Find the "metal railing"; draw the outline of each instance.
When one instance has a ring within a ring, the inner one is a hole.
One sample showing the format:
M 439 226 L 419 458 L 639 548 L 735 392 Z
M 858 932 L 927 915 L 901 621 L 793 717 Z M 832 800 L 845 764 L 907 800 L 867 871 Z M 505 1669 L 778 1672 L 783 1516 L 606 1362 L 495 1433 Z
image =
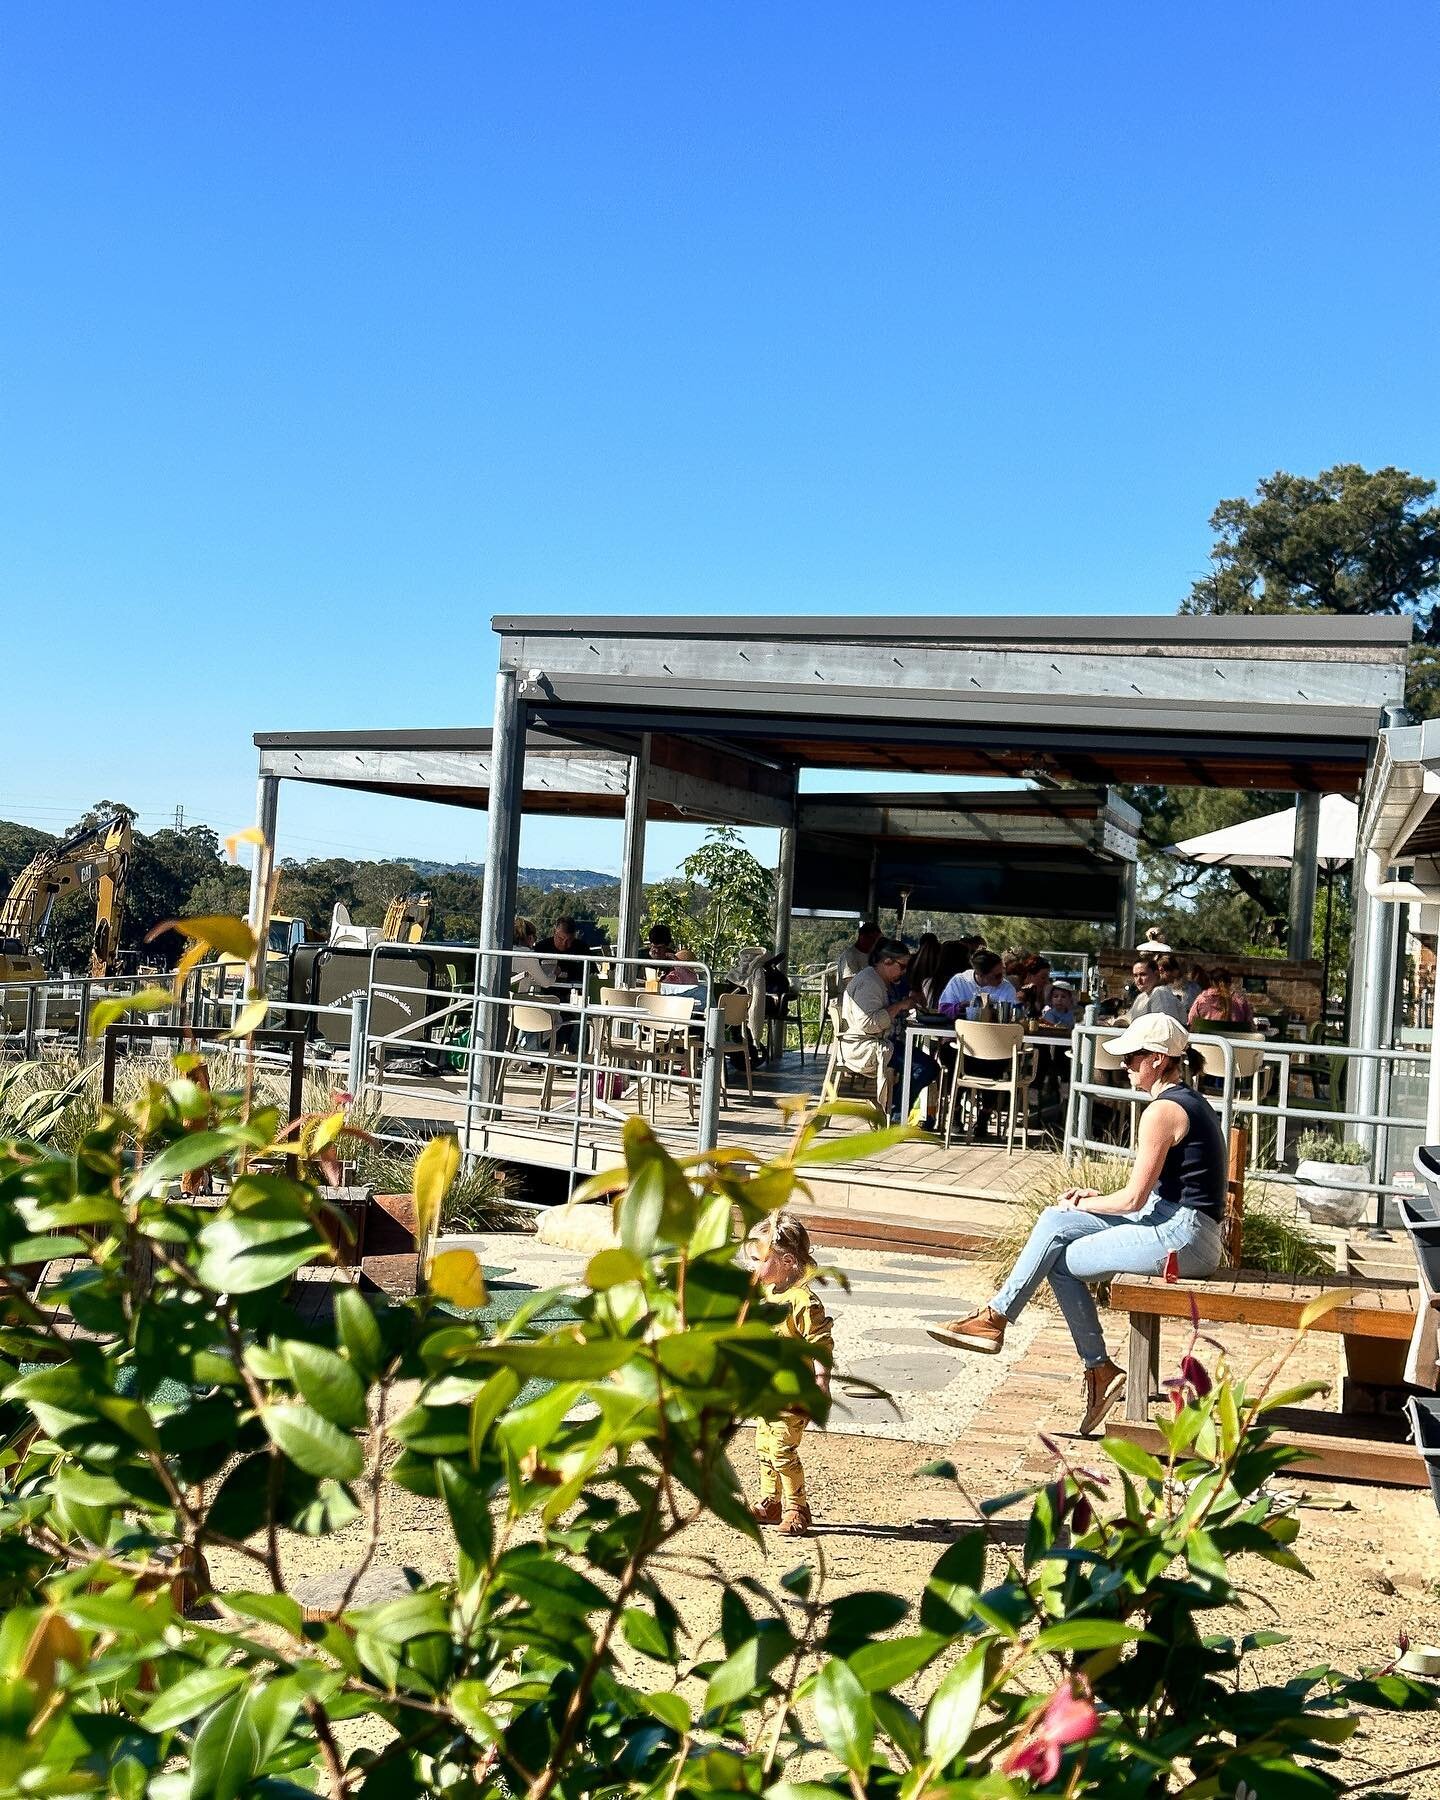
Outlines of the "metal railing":
M 1428 1064 L 1429 1050 L 1414 1048 L 1376 1050 L 1350 1046 L 1295 1043 L 1261 1045 L 1208 1033 L 1195 1042 L 1218 1048 L 1222 1064 L 1219 1092 L 1207 1095 L 1216 1107 L 1227 1139 L 1233 1122 L 1274 1121 L 1275 1132 L 1267 1145 L 1260 1129 L 1251 1132 L 1248 1168 L 1264 1181 L 1295 1186 L 1296 1172 L 1284 1166 L 1290 1155 L 1290 1134 L 1297 1128 L 1328 1127 L 1334 1135 L 1354 1139 L 1366 1133 L 1374 1144 L 1375 1167 L 1368 1176 L 1360 1165 L 1347 1169 L 1345 1177 L 1327 1178 L 1327 1186 L 1371 1195 L 1376 1203 L 1368 1223 L 1381 1229 L 1387 1224 L 1385 1199 L 1413 1192 L 1413 1184 L 1384 1179 L 1390 1133 L 1423 1128 L 1423 1118 L 1396 1111 L 1390 1102 L 1394 1070 L 1403 1063 Z M 1067 1162 L 1080 1152 L 1123 1157 L 1133 1156 L 1133 1109 L 1148 1103 L 1149 1097 L 1126 1085 L 1097 1082 L 1095 1049 L 1124 1028 L 1087 1022 L 1077 1026 L 1072 1038 L 1074 1072 L 1067 1106 L 1063 1154 Z M 1297 1104 L 1290 1091 L 1296 1063 L 1304 1059 L 1314 1065 L 1340 1063 L 1352 1066 L 1369 1059 L 1379 1065 L 1380 1110 L 1362 1111 L 1331 1096 L 1332 1105 Z M 1113 1108 L 1132 1108 L 1131 1142 L 1104 1141 L 1095 1135 L 1094 1110 L 1097 1101 Z M 1236 1052 L 1260 1048 L 1260 1061 L 1253 1074 L 1240 1075 Z M 1275 1070 L 1275 1102 L 1262 1098 L 1270 1090 L 1264 1078 L 1267 1067 Z
M 531 950 L 513 949 L 476 956 L 473 946 L 425 946 L 439 955 L 464 952 L 474 959 L 475 974 L 469 987 L 440 990 L 394 979 L 376 970 L 374 950 L 364 996 L 356 994 L 350 1057 L 352 1092 L 375 1097 L 383 1106 L 423 1094 L 429 1103 L 448 1109 L 457 1124 L 467 1162 L 484 1153 L 495 1132 L 538 1131 L 567 1143 L 570 1173 L 591 1165 L 594 1139 L 631 1116 L 616 1102 L 633 1081 L 638 1109 L 660 1087 L 689 1096 L 690 1129 L 652 1118 L 657 1134 L 700 1150 L 717 1142 L 724 1031 L 712 971 L 705 965 L 587 953 L 544 959 Z M 646 970 L 692 970 L 700 979 L 669 987 L 670 996 L 686 994 L 700 1012 L 689 1020 L 671 1020 L 601 1005 L 600 987 L 643 987 Z M 517 963 L 534 965 L 550 959 L 580 972 L 573 986 L 518 993 L 512 986 Z M 415 1016 L 385 1032 L 372 1029 L 377 1005 L 409 1001 Z M 431 1065 L 429 1086 L 420 1089 L 389 1071 L 406 1054 Z M 544 1034 L 515 1026 L 516 1009 L 544 1012 L 551 1023 Z M 633 1056 L 613 1059 L 611 1031 L 634 1029 Z M 540 1090 L 518 1101 L 516 1077 L 533 1076 Z M 658 1047 L 648 1063 L 643 1045 L 647 1035 Z M 436 1075 L 433 1065 L 442 1058 L 451 1068 Z

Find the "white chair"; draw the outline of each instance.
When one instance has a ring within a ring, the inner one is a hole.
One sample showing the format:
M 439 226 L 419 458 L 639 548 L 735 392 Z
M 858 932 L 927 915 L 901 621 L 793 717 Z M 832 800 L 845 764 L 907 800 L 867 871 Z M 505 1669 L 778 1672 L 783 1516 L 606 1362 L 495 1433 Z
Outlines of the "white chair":
M 813 1054 L 817 1063 L 828 1031 L 832 1045 L 835 1034 L 832 1009 L 839 1001 L 839 982 L 837 969 L 832 965 L 822 970 L 819 979 L 819 1016 L 813 1048 Z
M 1024 1045 L 1025 1025 L 959 1020 L 955 1024 L 957 1058 L 946 1115 L 945 1144 L 950 1147 L 961 1095 L 988 1096 L 1004 1102 L 1007 1113 L 1006 1156 L 1013 1156 L 1017 1121 L 1023 1145 L 1028 1125 L 1029 1091 L 1035 1076 L 1035 1059 Z M 978 1072 L 966 1062 L 1006 1065 L 1003 1073 Z
M 607 1016 L 606 1008 L 637 1008 L 645 997 L 643 989 L 603 987 L 600 991 L 600 1010 L 591 1012 L 592 1051 L 591 1060 L 596 1065 L 595 1084 L 605 1087 L 612 1072 L 621 1080 L 633 1078 L 642 1083 L 651 1066 L 651 1052 L 648 1034 L 642 1030 L 640 1021 L 635 1018 Z M 640 1090 L 643 1111 L 643 1085 Z
M 664 1080 L 665 1099 L 668 1099 L 674 1076 L 682 1077 L 690 1118 L 695 1117 L 695 1096 L 696 1048 L 694 1001 L 689 996 L 644 992 L 637 998 L 651 1021 L 644 1028 L 648 1043 L 652 1084 Z
M 874 1100 L 887 1119 L 894 1076 L 889 1060 L 889 1040 L 865 1037 L 847 1032 L 839 1002 L 831 1000 L 825 1018 L 831 1033 L 831 1050 L 822 1087 L 822 1097 L 840 1098 L 848 1087 L 859 1090 L 863 1097 Z M 847 1043 L 869 1045 L 866 1060 L 874 1066 L 861 1069 L 850 1068 L 844 1061 L 844 1048 Z
M 754 1095 L 748 1019 L 749 1009 L 748 996 L 740 991 L 719 995 L 719 1006 L 726 1035 L 721 1043 L 721 1096 L 722 1104 L 729 1100 L 728 1064 L 731 1057 L 740 1057 L 743 1061 L 748 1098 L 753 1100 Z M 738 1038 L 733 1039 L 728 1035 L 731 1030 L 738 1030 Z
M 540 1092 L 536 1111 L 538 1116 L 548 1112 L 551 1106 L 556 1062 L 567 1054 L 558 1041 L 562 1020 L 556 1012 L 546 1007 L 517 1004 L 510 1007 L 506 1051 L 501 1061 L 496 1084 L 495 1103 L 497 1111 L 503 1111 L 505 1090 L 511 1070 L 526 1062 L 538 1063 L 541 1070 Z M 520 1043 L 521 1036 L 539 1041 L 526 1045 Z

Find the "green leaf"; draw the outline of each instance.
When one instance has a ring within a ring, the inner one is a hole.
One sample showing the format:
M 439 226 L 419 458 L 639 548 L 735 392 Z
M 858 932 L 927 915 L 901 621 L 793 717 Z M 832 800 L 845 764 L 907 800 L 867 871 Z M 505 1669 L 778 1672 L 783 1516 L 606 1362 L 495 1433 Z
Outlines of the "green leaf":
M 677 1734 L 686 1734 L 691 1729 L 692 1721 L 690 1709 L 683 1697 L 672 1691 L 667 1690 L 654 1693 L 642 1693 L 637 1696 L 641 1705 L 649 1712 Z
M 468 1448 L 471 1468 L 479 1467 L 486 1437 L 495 1421 L 512 1403 L 520 1391 L 521 1382 L 513 1371 L 503 1368 L 489 1378 L 476 1396 L 471 1406 L 468 1427 Z
M 772 1622 L 768 1628 L 760 1630 L 740 1643 L 713 1673 L 707 1685 L 703 1709 L 706 1713 L 722 1711 L 735 1704 L 747 1701 L 756 1690 L 766 1685 L 773 1670 L 794 1647 L 793 1640 L 783 1626 Z
M 270 1438 L 298 1468 L 311 1475 L 345 1481 L 357 1479 L 364 1470 L 364 1454 L 358 1441 L 304 1404 L 266 1406 L 260 1417 Z
M 448 1513 L 457 1543 L 462 1552 L 477 1564 L 483 1565 L 488 1560 L 493 1539 L 493 1525 L 486 1492 L 454 1463 L 446 1459 L 437 1459 L 435 1466 L 437 1483 Z
M 864 1689 L 873 1694 L 902 1684 L 928 1665 L 945 1647 L 949 1640 L 946 1635 L 931 1630 L 868 1644 L 853 1651 L 846 1659 Z
M 195 1271 L 201 1283 L 217 1292 L 246 1295 L 280 1283 L 328 1247 L 326 1239 L 311 1222 L 302 1206 L 284 1198 L 263 1198 L 242 1210 L 226 1209 L 199 1233 L 200 1256 Z
M 644 1263 L 629 1250 L 616 1247 L 599 1251 L 591 1260 L 585 1272 L 585 1281 L 592 1291 L 600 1292 L 623 1283 L 644 1279 Z
M 970 1651 L 949 1671 L 932 1698 L 924 1717 L 924 1745 L 926 1756 L 937 1770 L 942 1770 L 952 1762 L 969 1740 L 984 1692 L 987 1646 L 980 1645 Z
M 646 1257 L 653 1251 L 658 1236 L 665 1203 L 665 1173 L 658 1163 L 651 1161 L 633 1172 L 619 1203 L 618 1227 L 623 1249 L 638 1259 Z
M 633 1648 L 658 1660 L 668 1660 L 669 1648 L 665 1634 L 655 1617 L 642 1609 L 631 1607 L 621 1613 L 621 1629 L 627 1643 Z
M 139 1722 L 146 1731 L 157 1732 L 170 1730 L 207 1710 L 247 1682 L 246 1672 L 241 1668 L 225 1667 L 221 1668 L 201 1668 L 181 1677 L 157 1696 L 141 1716 Z
M 1108 1433 L 1100 1446 L 1117 1466 L 1136 1477 L 1162 1483 L 1165 1477 L 1163 1467 L 1157 1458 L 1130 1440 Z
M 355 1368 L 335 1351 L 292 1338 L 284 1343 L 282 1353 L 290 1378 L 303 1397 L 316 1412 L 336 1425 L 352 1429 L 363 1428 L 368 1422 L 365 1387 Z
M 1067 1619 L 1045 1628 L 1037 1634 L 1032 1646 L 1036 1651 L 1088 1651 L 1108 1648 L 1134 1642 L 1159 1642 L 1153 1634 L 1118 1621 L 1099 1618 L 1078 1617 Z
M 90 1009 L 88 1036 L 90 1040 L 98 1039 L 108 1026 L 131 1013 L 140 1012 L 150 1013 L 165 1010 L 175 1004 L 175 996 L 166 988 L 152 987 L 128 994 L 98 1001 Z
M 899 1144 L 918 1140 L 925 1135 L 909 1125 L 896 1125 L 872 1132 L 859 1132 L 805 1146 L 798 1163 L 802 1169 L 817 1164 L 830 1165 L 862 1160 Z
M 237 1693 L 212 1711 L 197 1730 L 190 1756 L 190 1800 L 233 1800 L 259 1770 L 259 1736 L 249 1712 L 247 1693 Z
M 811 1698 L 818 1729 L 827 1746 L 846 1768 L 862 1779 L 870 1765 L 874 1747 L 875 1719 L 870 1699 L 849 1665 L 840 1659 L 832 1659 L 823 1666 L 812 1687 Z
M 985 1545 L 983 1535 L 973 1529 L 948 1546 L 935 1565 L 921 1600 L 920 1623 L 927 1630 L 952 1635 L 960 1629 L 970 1615 L 974 1595 L 983 1585 L 985 1565 Z
M 637 1357 L 639 1346 L 627 1340 L 605 1339 L 582 1341 L 569 1334 L 558 1333 L 536 1342 L 486 1345 L 482 1354 L 486 1361 L 493 1361 L 528 1378 L 562 1381 L 598 1379 Z
M 383 1340 L 373 1310 L 355 1287 L 344 1283 L 334 1289 L 334 1315 L 341 1342 L 350 1361 L 363 1382 L 369 1383 L 377 1378 L 384 1364 Z
M 222 1128 L 192 1133 L 168 1145 L 146 1164 L 134 1181 L 130 1190 L 132 1197 L 142 1197 L 154 1192 L 166 1183 L 194 1170 L 228 1158 L 243 1149 L 262 1147 L 254 1141 L 257 1134 L 243 1126 L 227 1126 Z
M 237 1592 L 224 1594 L 223 1599 L 227 1607 L 243 1616 L 278 1625 L 297 1638 L 303 1635 L 303 1616 L 299 1604 L 286 1594 Z

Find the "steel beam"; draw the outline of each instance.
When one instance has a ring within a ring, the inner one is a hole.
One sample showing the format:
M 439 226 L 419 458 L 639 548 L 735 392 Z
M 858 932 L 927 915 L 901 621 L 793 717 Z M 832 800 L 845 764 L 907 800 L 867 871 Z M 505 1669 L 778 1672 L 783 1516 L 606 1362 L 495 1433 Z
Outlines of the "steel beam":
M 1297 795 L 1296 815 L 1289 889 L 1289 923 L 1287 937 L 1287 954 L 1293 959 L 1309 959 L 1312 952 L 1318 869 L 1318 844 L 1321 796 L 1313 791 Z
M 260 771 L 280 779 L 404 795 L 484 809 L 488 808 L 495 758 L 493 742 L 480 746 L 375 746 L 357 742 L 353 744 L 265 744 L 260 751 Z M 630 755 L 622 750 L 575 746 L 540 748 L 532 741 L 524 751 L 523 802 L 526 812 L 613 816 L 623 813 L 629 788 Z M 647 788 L 648 816 L 653 819 L 728 823 L 781 828 L 790 819 L 794 777 L 773 778 L 770 793 L 726 781 L 722 773 L 705 774 L 662 767 L 652 760 Z
M 814 702 L 866 701 L 886 712 L 918 704 L 962 703 L 972 718 L 1027 705 L 1041 718 L 1054 709 L 1082 723 L 1098 723 L 1122 711 L 1136 729 L 1149 714 L 1241 714 L 1253 708 L 1280 709 L 1324 732 L 1356 713 L 1365 735 L 1372 735 L 1380 708 L 1398 702 L 1403 691 L 1404 647 L 1351 631 L 1343 643 L 1330 646 L 1294 633 L 1278 644 L 1238 641 L 1171 641 L 1154 630 L 1159 621 L 1136 621 L 1125 644 L 1027 642 L 863 634 L 774 636 L 746 628 L 723 636 L 678 633 L 662 640 L 601 621 L 575 633 L 521 620 L 502 635 L 501 666 L 527 671 L 541 696 L 569 705 L 605 700 L 641 707 L 655 695 L 677 705 L 734 705 L 748 711 L 776 692 Z
M 629 782 L 624 821 L 619 916 L 616 951 L 623 963 L 639 955 L 646 836 L 651 768 L 651 738 L 649 733 L 642 733 L 638 750 L 630 761 Z

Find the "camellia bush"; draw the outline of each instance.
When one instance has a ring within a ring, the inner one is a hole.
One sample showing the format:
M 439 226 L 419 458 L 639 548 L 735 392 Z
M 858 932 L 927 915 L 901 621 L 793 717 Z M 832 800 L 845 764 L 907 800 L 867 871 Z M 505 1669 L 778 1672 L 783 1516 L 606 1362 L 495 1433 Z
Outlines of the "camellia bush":
M 741 1539 L 758 1536 L 730 1454 L 741 1423 L 799 1405 L 822 1424 L 827 1408 L 805 1346 L 779 1335 L 738 1253 L 745 1230 L 795 1194 L 797 1159 L 857 1156 L 892 1133 L 818 1137 L 820 1118 L 801 1119 L 789 1154 L 766 1163 L 733 1148 L 672 1160 L 640 1119 L 629 1122 L 615 1202 L 620 1242 L 592 1259 L 573 1322 L 541 1330 L 545 1293 L 492 1329 L 481 1272 L 468 1251 L 432 1254 L 431 1230 L 458 1155 L 452 1139 L 428 1146 L 414 1175 L 427 1281 L 413 1302 L 376 1303 L 334 1271 L 330 1309 L 308 1307 L 336 1230 L 315 1187 L 282 1171 L 296 1137 L 275 1114 L 199 1084 L 182 1058 L 176 1076 L 97 1124 L 68 1156 L 23 1140 L 0 1144 L 0 1791 L 7 1795 L 222 1800 L 248 1796 L 652 1797 L 762 1795 L 778 1800 L 1065 1795 L 1312 1796 L 1344 1791 L 1335 1763 L 1365 1709 L 1429 1706 L 1429 1692 L 1390 1670 L 1347 1679 L 1326 1668 L 1271 1675 L 1281 1638 L 1233 1627 L 1258 1563 L 1297 1569 L 1296 1524 L 1264 1491 L 1292 1454 L 1269 1439 L 1266 1412 L 1296 1392 L 1247 1395 L 1224 1369 L 1189 1355 L 1173 1384 L 1163 1460 L 1120 1440 L 1097 1445 L 1094 1471 L 1063 1464 L 1045 1485 L 984 1504 L 943 1552 L 921 1594 L 827 1592 L 808 1558 L 768 1584 L 721 1569 L 714 1635 L 694 1636 L 666 1587 L 666 1551 L 706 1514 Z M 447 1577 L 376 1605 L 356 1602 L 382 1542 L 388 1486 L 428 1499 L 454 1536 Z M 304 1607 L 292 1587 L 308 1540 L 348 1529 L 356 1545 L 347 1584 L 327 1611 Z M 308 1120 L 301 1152 L 317 1156 L 344 1124 Z

